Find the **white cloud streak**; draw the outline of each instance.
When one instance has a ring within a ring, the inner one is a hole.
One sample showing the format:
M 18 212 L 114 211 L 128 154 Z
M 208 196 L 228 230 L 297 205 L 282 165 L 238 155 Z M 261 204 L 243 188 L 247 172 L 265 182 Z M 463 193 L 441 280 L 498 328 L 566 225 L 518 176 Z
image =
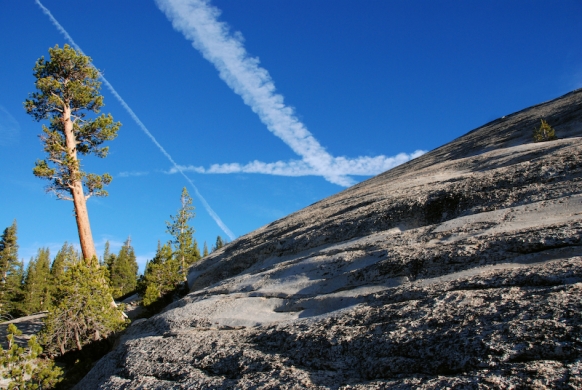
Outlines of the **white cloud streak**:
M 149 174 L 149 172 L 145 171 L 123 171 L 118 174 L 118 177 L 137 177 L 144 176 Z
M 217 224 L 231 240 L 235 240 L 235 236 L 232 232 L 210 206 L 193 182 L 185 173 L 169 154 L 155 138 L 130 107 L 101 73 L 100 74 L 100 78 L 109 90 L 115 97 L 136 123 L 141 130 L 145 133 L 161 152 L 171 163 L 174 168 L 184 177 L 194 190 L 195 194 L 202 203 L 204 208 Z M 35 0 L 36 3 L 49 18 L 53 24 L 63 35 L 68 42 L 78 51 L 83 53 L 82 49 L 76 44 L 72 38 L 52 14 L 39 0 Z
M 270 163 L 255 161 L 242 165 L 238 163 L 214 164 L 208 168 L 193 166 L 181 166 L 181 170 L 204 174 L 254 173 L 286 176 L 316 176 L 320 173 L 304 161 L 296 160 L 287 162 L 281 161 Z M 379 174 L 394 167 L 419 156 L 426 152 L 420 150 L 411 154 L 401 153 L 396 156 L 387 159 L 385 156 L 369 157 L 361 157 L 354 159 L 349 159 L 342 157 L 334 157 L 332 161 L 332 169 L 341 172 L 345 175 L 359 175 L 366 176 Z M 172 168 L 166 173 L 177 173 L 176 168 Z
M 259 60 L 249 56 L 244 47 L 242 35 L 238 33 L 232 34 L 228 25 L 217 20 L 220 14 L 220 10 L 210 5 L 208 0 L 156 0 L 157 5 L 166 15 L 176 30 L 182 33 L 203 56 L 217 68 L 220 77 L 255 112 L 270 131 L 282 140 L 301 158 L 300 162 L 252 163 L 242 166 L 238 164 L 230 164 L 214 165 L 207 169 L 199 168 L 189 169 L 195 172 L 216 173 L 250 172 L 255 173 L 283 174 L 289 176 L 320 175 L 330 182 L 347 187 L 355 182 L 346 175 L 371 175 L 380 173 L 379 167 L 393 167 L 395 162 L 401 163 L 407 161 L 406 154 L 400 154 L 394 157 L 379 156 L 375 157 L 361 157 L 354 159 L 333 156 L 325 150 L 296 116 L 293 108 L 285 105 L 283 96 L 275 92 L 275 85 L 267 70 L 259 66 Z

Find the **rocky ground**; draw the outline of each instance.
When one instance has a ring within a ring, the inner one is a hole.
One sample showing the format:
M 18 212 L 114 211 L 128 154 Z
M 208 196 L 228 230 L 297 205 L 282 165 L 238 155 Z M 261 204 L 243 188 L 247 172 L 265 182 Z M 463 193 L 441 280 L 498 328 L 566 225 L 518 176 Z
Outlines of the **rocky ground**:
M 149 320 L 138 320 L 129 328 L 116 349 L 100 361 L 77 388 L 128 389 L 261 389 L 506 388 L 582 388 L 582 89 L 555 100 L 503 117 L 423 156 L 242 237 L 195 265 L 188 274 L 192 293 Z M 532 131 L 543 117 L 555 128 L 560 140 L 532 144 Z

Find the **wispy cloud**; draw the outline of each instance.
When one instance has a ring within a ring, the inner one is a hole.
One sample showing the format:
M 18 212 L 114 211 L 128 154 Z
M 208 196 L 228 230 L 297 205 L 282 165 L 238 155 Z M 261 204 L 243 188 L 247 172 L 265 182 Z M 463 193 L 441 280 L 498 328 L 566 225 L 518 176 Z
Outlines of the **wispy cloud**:
M 316 176 L 321 174 L 306 162 L 301 160 L 294 160 L 286 162 L 281 161 L 270 163 L 255 161 L 243 165 L 238 163 L 214 164 L 207 168 L 196 166 L 181 166 L 181 170 L 203 174 L 221 174 L 244 173 L 253 173 L 286 176 Z M 384 156 L 370 157 L 361 157 L 354 159 L 350 159 L 343 157 L 334 157 L 330 165 L 334 171 L 341 172 L 345 175 L 359 175 L 363 176 L 376 175 L 421 155 L 426 152 L 420 150 L 410 154 L 402 153 L 390 158 Z M 177 173 L 177 169 L 173 168 L 166 173 Z
M 393 167 L 396 162 L 404 163 L 409 155 L 403 153 L 393 157 L 380 156 L 374 157 L 360 157 L 353 159 L 332 156 L 314 137 L 303 123 L 297 118 L 293 109 L 285 104 L 283 96 L 275 92 L 275 85 L 267 70 L 259 66 L 259 60 L 249 55 L 244 47 L 242 35 L 238 33 L 232 33 L 226 23 L 218 21 L 220 10 L 210 5 L 208 0 L 156 0 L 158 6 L 166 15 L 176 30 L 182 33 L 203 56 L 216 67 L 222 80 L 248 104 L 270 131 L 288 145 L 302 160 L 298 162 L 294 161 L 286 163 L 265 163 L 253 162 L 247 165 L 231 164 L 214 165 L 207 169 L 193 167 L 192 171 L 207 173 L 222 173 L 245 172 L 279 174 L 298 176 L 307 174 L 323 176 L 327 180 L 338 185 L 347 186 L 354 183 L 347 175 L 372 175 L 378 173 L 378 167 Z M 412 154 L 417 156 L 419 151 Z
M 121 172 L 116 176 L 121 177 L 135 177 L 144 176 L 149 174 L 149 172 L 145 171 L 122 171 L 124 172 Z
M 20 131 L 20 126 L 16 119 L 11 115 L 7 109 L 0 105 L 0 146 L 9 146 L 13 145 L 18 142 L 18 138 Z
M 194 190 L 195 194 L 201 202 L 205 209 L 217 224 L 232 241 L 236 237 L 211 207 L 206 200 L 200 193 L 198 189 L 190 178 L 181 170 L 179 166 L 172 157 L 162 146 L 142 122 L 135 113 L 102 74 L 100 72 L 100 78 L 106 86 L 132 118 L 138 126 L 150 139 L 157 147 L 160 151 L 186 180 Z M 39 0 L 34 1 L 49 18 L 53 24 L 63 35 L 68 42 L 78 51 L 83 53 L 82 49 L 76 44 L 72 38 L 60 23 L 56 19 L 52 14 Z

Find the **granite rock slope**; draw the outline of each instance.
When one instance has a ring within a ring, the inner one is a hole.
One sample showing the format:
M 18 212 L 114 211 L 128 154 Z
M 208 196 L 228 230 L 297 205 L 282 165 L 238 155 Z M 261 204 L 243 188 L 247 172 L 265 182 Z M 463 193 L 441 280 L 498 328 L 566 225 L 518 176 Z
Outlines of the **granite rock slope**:
M 279 389 L 486 388 L 582 388 L 582 89 L 562 97 L 501 118 L 408 163 L 355 186 L 242 237 L 195 265 L 188 275 L 192 293 L 153 318 L 132 324 L 117 348 L 100 361 L 77 388 L 128 389 L 178 389 L 201 388 Z M 532 133 L 542 117 L 555 128 L 560 140 L 532 144 Z

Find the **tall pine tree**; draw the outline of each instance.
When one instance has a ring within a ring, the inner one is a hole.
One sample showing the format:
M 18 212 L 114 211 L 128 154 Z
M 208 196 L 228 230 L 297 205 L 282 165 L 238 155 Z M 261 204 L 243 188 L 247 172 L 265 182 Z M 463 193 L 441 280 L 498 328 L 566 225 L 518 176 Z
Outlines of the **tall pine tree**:
M 45 159 L 37 161 L 33 170 L 35 176 L 49 180 L 47 191 L 55 193 L 58 198 L 73 201 L 81 248 L 85 260 L 89 264 L 97 259 L 91 231 L 86 201 L 91 196 L 107 196 L 104 186 L 108 185 L 112 179 L 109 174 L 99 175 L 83 171 L 81 167 L 80 156 L 93 154 L 101 158 L 107 157 L 109 147 L 102 147 L 102 143 L 116 138 L 120 123 L 114 122 L 112 116 L 103 114 L 93 118 L 89 117 L 92 113 L 97 114 L 103 105 L 103 97 L 100 93 L 99 71 L 91 64 L 91 58 L 66 45 L 62 49 L 57 45 L 49 50 L 50 57 L 47 61 L 43 56 L 36 63 L 32 73 L 36 79 L 35 86 L 37 90 L 24 103 L 26 111 L 37 121 L 49 120 L 49 127 L 42 126 L 43 133 L 40 137 L 47 155 Z

